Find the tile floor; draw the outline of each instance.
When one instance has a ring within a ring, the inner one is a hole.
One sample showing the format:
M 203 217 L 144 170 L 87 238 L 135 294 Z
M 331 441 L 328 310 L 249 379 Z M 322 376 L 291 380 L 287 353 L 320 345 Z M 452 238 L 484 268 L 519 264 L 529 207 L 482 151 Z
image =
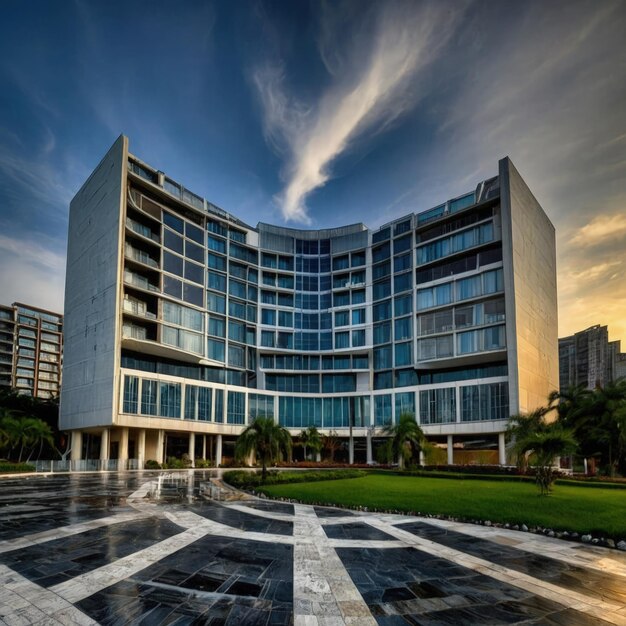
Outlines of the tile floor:
M 83 474 L 0 478 L 0 624 L 106 624 L 169 624 L 334 626 L 344 624 L 373 625 L 446 625 L 549 624 L 566 626 L 626 623 L 626 554 L 519 532 L 414 517 L 346 511 L 248 498 L 236 501 L 210 500 L 201 494 L 215 493 L 216 470 L 203 472 Z

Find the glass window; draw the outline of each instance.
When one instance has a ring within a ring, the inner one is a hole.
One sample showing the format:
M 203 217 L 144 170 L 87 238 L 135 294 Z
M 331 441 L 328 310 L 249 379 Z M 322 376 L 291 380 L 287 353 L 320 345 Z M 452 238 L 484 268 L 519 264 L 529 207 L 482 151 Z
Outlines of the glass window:
M 245 424 L 245 394 L 241 392 L 228 391 L 227 416 L 227 423 L 234 424 Z
M 375 324 L 373 327 L 373 339 L 374 345 L 382 344 L 387 343 L 391 341 L 391 322 L 385 322 L 383 323 Z
M 387 279 L 373 284 L 373 300 L 379 300 L 383 298 L 388 297 L 391 293 L 391 280 Z
M 349 256 L 348 254 L 333 258 L 332 267 L 333 271 L 340 270 L 348 269 L 350 264 L 349 260 Z
M 403 237 L 394 240 L 394 254 L 396 254 L 410 250 L 412 241 L 412 235 L 409 234 Z
M 275 333 L 272 331 L 261 331 L 261 345 L 264 347 L 275 347 Z
M 189 258 L 202 264 L 204 264 L 204 247 L 198 245 L 186 239 L 185 244 L 185 256 Z
M 246 284 L 232 279 L 229 282 L 229 288 L 228 290 L 230 295 L 243 299 L 246 299 Z
M 416 418 L 415 403 L 415 394 L 412 392 L 395 393 L 395 409 L 396 423 L 402 415 L 411 415 L 414 419 Z
M 374 395 L 374 420 L 376 426 L 383 426 L 391 424 L 392 418 L 392 406 L 391 401 L 392 397 L 390 393 L 383 395 Z
M 352 310 L 352 325 L 364 324 L 366 320 L 365 315 L 365 308 L 361 308 Z
M 354 267 L 365 265 L 365 251 L 361 251 L 357 252 L 351 252 L 351 266 Z
M 207 344 L 207 357 L 213 360 L 223 362 L 225 361 L 225 345 L 224 341 L 213 339 L 208 339 Z
M 391 300 L 387 300 L 376 304 L 373 307 L 373 321 L 375 322 L 391 318 Z
M 241 322 L 230 320 L 228 324 L 229 338 L 230 339 L 241 343 L 245 343 L 245 325 Z
M 504 290 L 503 282 L 503 278 L 502 269 L 498 269 L 483 273 L 483 290 L 485 294 L 499 292 Z
M 278 316 L 278 325 L 284 327 L 293 327 L 293 313 L 285 311 L 279 311 Z
M 167 211 L 163 211 L 163 222 L 169 227 L 178 232 L 182 234 L 183 232 L 184 223 L 182 219 L 173 215 Z
M 228 349 L 228 361 L 229 365 L 242 368 L 245 367 L 245 353 L 244 348 L 233 344 L 229 344 Z
M 144 379 L 142 382 L 142 388 L 141 413 L 145 415 L 157 415 L 158 386 L 158 382 L 153 380 L 148 380 Z
M 406 273 L 394 276 L 394 292 L 397 293 L 411 289 L 413 285 L 412 282 L 412 273 Z
M 410 294 L 399 296 L 394 297 L 394 315 L 397 317 L 408 314 L 412 313 L 412 295 Z
M 186 236 L 193 240 L 199 244 L 204 245 L 204 232 L 202 229 L 187 222 L 185 224 Z
M 335 335 L 335 348 L 337 349 L 350 348 L 350 336 L 349 332 L 336 332 Z
M 159 382 L 159 416 L 164 417 L 180 418 L 181 414 L 181 385 L 176 383 Z
M 203 266 L 187 261 L 185 263 L 185 279 L 192 281 L 196 283 L 203 284 L 204 282 L 204 270 Z
M 181 299 L 182 297 L 182 281 L 181 281 L 169 276 L 165 275 L 163 277 L 163 292 L 176 298 Z
M 399 341 L 412 338 L 412 317 L 407 317 L 394 320 L 394 337 L 395 341 Z
M 177 235 L 170 230 L 164 229 L 164 240 L 163 242 L 165 247 L 178 253 L 182 255 L 183 253 L 183 238 Z
M 345 326 L 349 325 L 349 311 L 345 310 L 346 311 L 339 311 L 335 312 L 335 327 Z
M 276 325 L 276 311 L 271 309 L 267 309 L 263 308 L 261 311 L 261 323 L 268 325 Z
M 392 350 L 391 345 L 387 345 L 379 348 L 375 348 L 373 352 L 373 359 L 374 369 L 377 370 L 388 369 L 392 367 Z
M 210 268 L 225 272 L 226 270 L 226 258 L 209 252 L 207 255 L 207 263 Z
M 372 262 L 377 263 L 390 257 L 390 243 L 386 241 L 386 243 L 372 250 Z
M 398 388 L 401 387 L 414 386 L 418 384 L 417 372 L 411 368 L 412 369 L 395 370 L 394 382 L 394 386 Z
M 165 321 L 183 326 L 192 330 L 203 331 L 204 327 L 204 314 L 199 311 L 163 300 L 162 304 L 163 320 Z
M 364 346 L 366 341 L 365 330 L 352 330 L 352 346 L 357 347 Z
M 123 413 L 137 414 L 138 410 L 138 398 L 139 378 L 135 376 L 125 376 L 124 382 L 123 403 Z
M 224 254 L 226 253 L 226 241 L 209 235 L 207 238 L 207 245 L 208 249 L 217 252 Z
M 455 387 L 443 388 L 420 391 L 420 420 L 422 424 L 431 424 L 452 423 L 456 421 L 456 396 Z
M 366 295 L 365 290 L 361 289 L 359 290 L 353 290 L 352 293 L 352 303 L 353 305 L 365 303 L 365 301 Z
M 185 282 L 183 285 L 183 300 L 187 302 L 195 305 L 199 307 L 203 306 L 204 295 L 204 291 L 202 287 L 196 286 Z
M 218 313 L 225 314 L 226 310 L 226 300 L 224 296 L 216 294 L 217 293 L 207 292 L 207 308 L 209 311 Z
M 225 319 L 213 316 L 210 316 L 209 319 L 208 331 L 210 335 L 221 337 L 225 337 Z
M 394 272 L 398 273 L 411 268 L 412 262 L 411 254 L 410 252 L 394 258 Z
M 348 306 L 350 303 L 350 292 L 346 291 L 347 292 L 341 292 L 333 294 L 333 306 L 335 307 Z
M 460 280 L 456 282 L 457 300 L 463 300 L 480 296 L 481 294 L 481 279 L 480 275 L 477 275 Z
M 163 255 L 163 267 L 164 271 L 181 276 L 183 275 L 183 258 L 164 250 Z
M 406 343 L 396 344 L 395 347 L 395 358 L 394 365 L 397 367 L 403 367 L 412 364 L 412 345 L 411 341 Z
M 212 271 L 208 271 L 207 276 L 207 284 L 209 288 L 225 293 L 226 291 L 226 276 Z
M 237 301 L 231 298 L 229 300 L 229 315 L 235 317 L 242 319 L 246 319 L 246 305 L 242 302 Z

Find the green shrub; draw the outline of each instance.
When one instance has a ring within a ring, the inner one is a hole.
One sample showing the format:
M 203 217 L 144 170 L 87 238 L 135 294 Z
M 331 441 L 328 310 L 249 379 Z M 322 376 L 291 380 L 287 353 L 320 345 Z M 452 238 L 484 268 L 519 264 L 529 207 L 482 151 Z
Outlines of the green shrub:
M 241 470 L 226 472 L 223 476 L 223 480 L 234 487 L 242 489 L 254 489 L 262 485 L 294 483 L 333 480 L 352 478 L 358 478 L 366 475 L 366 472 L 358 470 L 334 470 L 314 472 L 305 471 L 307 472 L 269 471 L 267 477 L 264 483 L 262 480 L 261 472 L 251 472 Z
M 146 461 L 144 465 L 144 469 L 151 470 L 161 469 L 161 464 L 154 460 L 151 459 Z
M 195 467 L 198 468 L 208 468 L 212 467 L 212 462 L 209 460 L 201 458 L 195 460 Z
M 25 463 L 13 463 L 6 461 L 0 461 L 0 473 L 16 473 L 35 472 L 35 466 Z

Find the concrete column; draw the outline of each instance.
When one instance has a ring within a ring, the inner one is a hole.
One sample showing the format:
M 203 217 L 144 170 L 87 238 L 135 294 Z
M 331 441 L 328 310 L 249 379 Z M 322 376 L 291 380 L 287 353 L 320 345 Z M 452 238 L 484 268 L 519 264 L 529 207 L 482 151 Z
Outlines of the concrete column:
M 102 430 L 101 437 L 100 453 L 101 469 L 104 467 L 104 463 L 109 459 L 109 452 L 110 430 L 106 428 Z
M 374 464 L 373 463 L 372 439 L 372 437 L 371 432 L 368 431 L 366 438 L 366 461 L 368 465 Z
M 206 460 L 207 458 L 206 453 L 207 449 L 206 442 L 206 435 L 203 435 L 202 446 L 202 458 Z
M 450 465 L 454 464 L 453 451 L 453 435 L 449 434 L 447 437 L 447 464 Z
M 215 460 L 215 466 L 218 467 L 222 464 L 222 435 L 218 434 L 216 437 Z
M 321 451 L 317 451 L 316 454 L 316 462 L 321 462 Z
M 155 459 L 158 463 L 162 464 L 164 460 L 164 439 L 165 435 L 164 430 L 159 430 L 158 433 L 157 438 L 156 455 L 156 459 Z
M 137 444 L 137 454 L 139 469 L 143 469 L 145 461 L 145 449 L 146 433 L 145 429 L 141 429 L 138 431 Z
M 191 432 L 189 434 L 189 447 L 188 454 L 191 461 L 191 466 L 195 468 L 195 433 Z
M 128 427 L 124 427 L 120 429 L 119 452 L 119 460 L 124 462 L 128 460 L 128 449 L 129 435 L 129 431 Z
M 350 465 L 354 464 L 354 437 L 350 437 L 349 442 L 349 463 Z
M 77 461 L 81 460 L 82 456 L 82 431 L 78 430 L 72 430 L 71 433 L 71 444 L 70 461 Z
M 505 433 L 498 433 L 498 441 L 499 465 L 506 465 L 506 458 L 505 437 Z

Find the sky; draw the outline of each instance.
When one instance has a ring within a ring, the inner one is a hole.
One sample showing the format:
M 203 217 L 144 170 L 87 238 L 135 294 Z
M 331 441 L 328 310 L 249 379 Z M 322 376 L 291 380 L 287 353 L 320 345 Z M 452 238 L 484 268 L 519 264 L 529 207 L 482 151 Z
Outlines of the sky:
M 189 1 L 5 0 L 0 28 L 0 303 L 19 301 L 62 312 L 69 201 L 120 133 L 129 136 L 131 153 L 253 226 L 260 221 L 303 228 L 326 228 L 362 221 L 372 229 L 398 217 L 427 209 L 475 188 L 477 183 L 496 174 L 500 157 L 509 156 L 556 227 L 560 337 L 596 324 L 609 324 L 610 339 L 626 339 L 626 3 L 621 0 L 545 0 L 327 1 Z

